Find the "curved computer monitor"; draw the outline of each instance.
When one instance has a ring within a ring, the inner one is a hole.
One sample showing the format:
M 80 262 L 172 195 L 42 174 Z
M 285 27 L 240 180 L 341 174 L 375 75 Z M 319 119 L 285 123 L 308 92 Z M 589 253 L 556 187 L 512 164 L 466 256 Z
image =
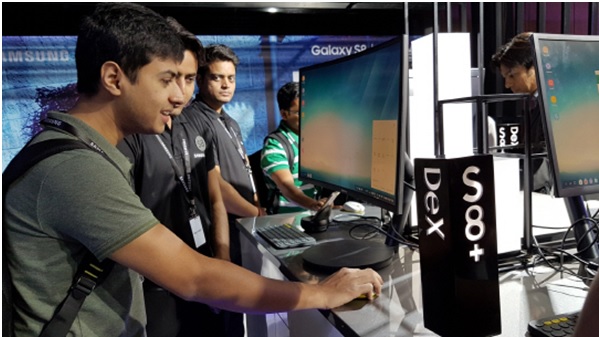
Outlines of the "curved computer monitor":
M 407 38 L 399 37 L 353 55 L 300 69 L 300 132 L 299 179 L 333 190 L 340 191 L 354 198 L 399 214 L 403 214 L 403 208 L 406 116 L 408 96 L 408 73 Z
M 544 116 L 547 146 L 550 162 L 554 173 L 555 195 L 559 197 L 571 197 L 595 193 L 599 193 L 599 114 L 599 36 L 546 34 L 534 33 L 531 39 L 534 46 L 540 109 Z

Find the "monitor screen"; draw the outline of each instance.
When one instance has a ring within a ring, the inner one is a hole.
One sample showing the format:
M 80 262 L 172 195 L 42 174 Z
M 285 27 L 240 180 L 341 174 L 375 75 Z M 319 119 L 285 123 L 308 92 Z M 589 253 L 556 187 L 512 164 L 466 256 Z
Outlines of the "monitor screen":
M 555 195 L 559 197 L 570 197 L 599 192 L 599 36 L 533 34 L 532 40 L 534 44 L 537 79 L 539 86 L 539 104 L 544 116 L 548 153 L 554 174 L 555 184 Z
M 306 67 L 300 69 L 300 136 L 299 179 L 321 186 L 346 193 L 356 199 L 402 214 L 405 140 L 405 120 L 407 105 L 407 40 L 396 38 L 356 54 L 328 62 Z

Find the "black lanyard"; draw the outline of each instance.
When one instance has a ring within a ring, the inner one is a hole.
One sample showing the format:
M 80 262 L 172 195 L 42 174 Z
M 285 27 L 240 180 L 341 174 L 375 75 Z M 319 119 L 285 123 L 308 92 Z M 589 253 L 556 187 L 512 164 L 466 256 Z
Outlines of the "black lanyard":
M 229 137 L 233 143 L 237 151 L 241 157 L 244 164 L 247 168 L 248 164 L 246 158 L 245 153 L 242 147 L 238 136 L 234 129 L 232 128 L 227 127 L 227 126 L 221 117 L 217 118 L 219 122 L 226 132 Z
M 221 126 L 222 126 L 233 143 L 243 162 L 251 184 L 252 192 L 255 193 L 257 192 L 254 181 L 250 164 L 246 157 L 246 155 L 242 147 L 240 142 L 239 137 L 233 128 L 228 128 L 224 121 L 219 116 L 217 118 Z
M 183 172 L 175 160 L 173 156 L 162 139 L 159 135 L 155 135 L 155 137 L 160 144 L 161 144 L 162 148 L 166 154 L 177 177 L 177 178 L 183 187 L 188 201 L 190 205 L 190 216 L 195 216 L 195 200 L 193 196 L 191 176 L 191 164 L 189 151 L 186 138 L 181 139 L 184 161 L 184 166 L 185 172 Z
M 40 122 L 47 126 L 55 127 L 64 131 L 76 137 L 84 143 L 90 148 L 95 151 L 99 153 L 106 159 L 114 166 L 118 169 L 120 173 L 124 176 L 127 181 L 129 180 L 119 167 L 106 153 L 99 145 L 86 135 L 82 133 L 73 126 L 67 122 L 57 119 L 50 117 L 48 117 Z

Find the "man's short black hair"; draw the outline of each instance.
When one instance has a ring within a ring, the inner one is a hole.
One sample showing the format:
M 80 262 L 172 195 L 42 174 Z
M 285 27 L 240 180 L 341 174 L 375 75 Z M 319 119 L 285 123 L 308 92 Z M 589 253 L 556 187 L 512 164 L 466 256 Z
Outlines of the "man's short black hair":
M 183 59 L 184 47 L 181 40 L 163 17 L 146 7 L 137 4 L 127 3 L 103 3 L 98 4 L 93 14 L 84 19 L 80 28 L 77 41 L 75 55 L 77 70 L 77 88 L 79 93 L 92 95 L 98 93 L 100 78 L 100 69 L 105 62 L 112 61 L 118 64 L 132 83 L 136 82 L 138 70 L 149 63 L 155 58 L 164 59 L 172 59 L 180 63 Z
M 206 73 L 210 64 L 217 61 L 232 62 L 236 69 L 239 63 L 239 58 L 231 48 L 223 44 L 213 44 L 206 47 L 205 52 L 205 62 L 199 69 L 199 73 L 202 77 Z
M 299 82 L 288 82 L 280 88 L 277 94 L 277 99 L 279 110 L 289 110 L 292 103 L 296 98 L 299 98 Z
M 521 33 L 512 38 L 512 40 L 504 45 L 492 56 L 491 61 L 494 66 L 498 69 L 502 64 L 508 68 L 512 68 L 521 65 L 528 69 L 533 66 L 533 53 L 531 43 L 529 39 L 532 33 L 528 32 Z
M 198 69 L 205 64 L 205 51 L 203 46 L 200 40 L 194 34 L 190 32 L 181 25 L 177 20 L 172 17 L 167 17 L 166 20 L 172 28 L 179 36 L 183 43 L 185 50 L 191 51 L 195 56 L 198 63 Z

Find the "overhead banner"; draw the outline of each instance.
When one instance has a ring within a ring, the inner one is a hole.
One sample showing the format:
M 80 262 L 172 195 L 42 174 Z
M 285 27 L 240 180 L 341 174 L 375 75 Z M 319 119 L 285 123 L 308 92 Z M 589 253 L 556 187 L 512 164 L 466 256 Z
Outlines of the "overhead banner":
M 278 125 L 280 118 L 276 100 L 276 91 L 286 83 L 295 79 L 294 74 L 302 67 L 357 53 L 394 37 L 390 36 L 302 36 L 249 35 L 245 36 L 198 36 L 203 45 L 222 44 L 230 46 L 241 60 L 237 70 L 237 86 L 234 98 L 225 108 L 240 124 L 248 154 L 261 149 L 263 138 Z M 39 122 L 50 110 L 68 110 L 77 99 L 75 57 L 76 36 L 2 36 L 2 159 L 3 171 L 8 163 L 30 138 L 40 130 Z

